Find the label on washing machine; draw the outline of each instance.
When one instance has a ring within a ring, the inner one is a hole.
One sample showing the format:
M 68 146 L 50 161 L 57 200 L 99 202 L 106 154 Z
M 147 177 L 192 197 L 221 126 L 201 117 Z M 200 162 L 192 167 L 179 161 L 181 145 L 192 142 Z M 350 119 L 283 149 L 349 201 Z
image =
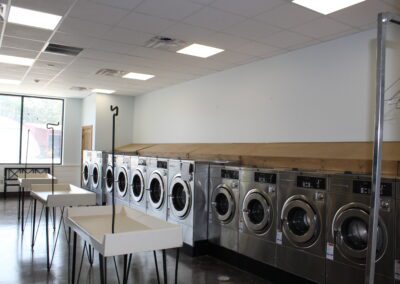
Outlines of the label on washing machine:
M 400 259 L 396 259 L 395 262 L 395 278 L 396 280 L 400 280 Z
M 334 244 L 332 243 L 327 243 L 326 250 L 326 259 L 330 260 L 334 260 Z
M 276 243 L 280 245 L 282 245 L 282 231 L 278 230 L 277 229 L 276 238 Z

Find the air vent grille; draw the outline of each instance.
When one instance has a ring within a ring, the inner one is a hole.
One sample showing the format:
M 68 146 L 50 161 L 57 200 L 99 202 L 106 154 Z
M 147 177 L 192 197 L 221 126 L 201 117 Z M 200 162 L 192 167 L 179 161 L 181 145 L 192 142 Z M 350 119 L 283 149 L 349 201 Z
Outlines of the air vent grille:
M 57 44 L 49 43 L 44 52 L 57 54 L 64 55 L 73 56 L 77 56 L 83 49 L 83 48 L 68 46 Z
M 161 36 L 156 36 L 152 38 L 145 44 L 145 47 L 169 51 L 173 51 L 174 52 L 182 48 L 187 45 L 187 43 L 181 40 L 175 39 L 169 37 Z
M 73 86 L 69 89 L 73 91 L 85 91 L 90 90 L 86 87 L 78 86 Z
M 121 77 L 127 74 L 128 72 L 120 70 L 109 69 L 105 68 L 106 69 L 101 69 L 96 72 L 96 75 L 108 76 L 115 77 Z

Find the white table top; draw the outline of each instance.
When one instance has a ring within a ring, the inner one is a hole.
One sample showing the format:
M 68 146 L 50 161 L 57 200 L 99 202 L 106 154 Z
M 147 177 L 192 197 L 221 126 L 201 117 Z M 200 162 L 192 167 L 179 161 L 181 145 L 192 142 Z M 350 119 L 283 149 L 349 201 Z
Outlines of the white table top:
M 62 206 L 66 207 L 73 206 L 85 206 L 96 205 L 96 194 L 87 190 L 68 184 L 54 184 L 54 194 L 52 194 L 52 184 L 32 184 L 31 196 L 48 207 L 57 207 Z
M 124 206 L 116 205 L 115 228 L 115 233 L 111 234 L 112 210 L 111 206 L 82 207 L 78 208 L 68 208 L 66 223 L 84 239 L 94 246 L 94 248 L 106 257 L 111 256 L 127 254 L 144 251 L 148 251 L 182 247 L 182 230 L 180 225 L 172 224 L 148 215 L 140 211 Z
M 26 189 L 30 189 L 32 184 L 47 184 L 52 182 L 52 179 L 54 179 L 54 183 L 57 183 L 57 178 L 47 173 L 30 173 L 28 174 L 22 174 L 18 175 L 18 181 L 21 187 L 23 187 Z

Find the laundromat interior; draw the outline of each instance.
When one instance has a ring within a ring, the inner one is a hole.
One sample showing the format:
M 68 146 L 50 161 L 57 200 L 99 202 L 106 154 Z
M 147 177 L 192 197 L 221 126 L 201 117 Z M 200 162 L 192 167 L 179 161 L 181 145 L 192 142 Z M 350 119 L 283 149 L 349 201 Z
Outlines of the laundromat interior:
M 0 0 L 0 283 L 168 284 L 303 284 L 400 284 L 400 0 L 5 0 Z

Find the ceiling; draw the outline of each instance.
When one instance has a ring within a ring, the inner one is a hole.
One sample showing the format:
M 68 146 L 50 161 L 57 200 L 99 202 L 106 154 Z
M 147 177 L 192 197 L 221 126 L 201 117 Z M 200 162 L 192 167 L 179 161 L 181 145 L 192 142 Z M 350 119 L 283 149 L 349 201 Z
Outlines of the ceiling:
M 66 97 L 86 97 L 91 91 L 74 91 L 69 89 L 73 86 L 80 86 L 90 88 L 112 89 L 121 95 L 137 95 L 266 58 L 375 27 L 377 13 L 383 11 L 400 12 L 400 0 L 369 0 L 344 10 L 325 16 L 294 4 L 287 0 L 75 0 L 12 0 L 12 5 L 65 16 L 55 31 L 50 31 L 7 23 L 0 54 L 37 58 L 34 65 L 30 67 L 0 64 L 0 78 L 23 80 L 20 86 L 0 85 L 0 92 L 33 94 Z M 189 44 L 194 42 L 224 49 L 226 51 L 209 58 L 204 59 L 146 47 L 147 41 L 156 35 L 167 36 L 184 41 Z M 103 68 L 109 68 L 140 73 L 154 74 L 156 77 L 147 81 L 142 81 L 96 75 L 96 71 Z M 78 56 L 65 56 L 46 53 L 42 53 L 48 42 L 85 48 Z

